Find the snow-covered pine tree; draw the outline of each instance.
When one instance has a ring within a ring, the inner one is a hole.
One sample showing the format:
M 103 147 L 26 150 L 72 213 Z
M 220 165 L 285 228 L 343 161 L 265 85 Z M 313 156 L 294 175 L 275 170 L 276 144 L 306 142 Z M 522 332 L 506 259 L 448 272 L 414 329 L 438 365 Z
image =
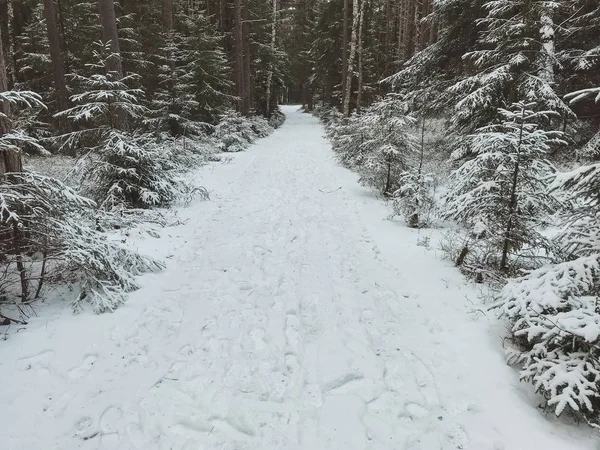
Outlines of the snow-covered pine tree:
M 160 132 L 166 132 L 175 137 L 195 135 L 207 130 L 208 124 L 203 124 L 193 120 L 195 114 L 198 110 L 199 104 L 196 97 L 193 68 L 194 60 L 194 53 L 185 48 L 186 37 L 179 33 L 171 32 L 166 35 L 164 45 L 160 50 L 160 58 L 158 70 L 158 88 L 154 93 L 150 106 L 153 117 L 147 121 L 153 130 Z
M 434 195 L 435 177 L 432 173 L 424 173 L 425 146 L 425 139 L 426 119 L 422 117 L 420 123 L 420 140 L 418 152 L 418 161 L 415 167 L 410 168 L 401 174 L 399 180 L 400 188 L 393 195 L 392 207 L 395 215 L 403 215 L 409 227 L 414 228 L 419 228 L 427 226 L 434 207 Z
M 150 106 L 154 117 L 149 121 L 155 129 L 167 131 L 174 136 L 193 135 L 204 133 L 213 125 L 217 123 L 221 115 L 235 104 L 235 98 L 227 93 L 231 86 L 227 75 L 228 65 L 226 57 L 220 47 L 221 36 L 216 33 L 207 18 L 200 14 L 191 18 L 182 11 L 175 16 L 178 31 L 171 31 L 164 34 L 164 44 L 159 50 L 156 63 L 158 67 L 158 88 L 154 91 Z
M 423 20 L 437 28 L 436 38 L 434 42 L 417 52 L 403 64 L 398 72 L 383 80 L 406 93 L 406 99 L 409 103 L 418 107 L 413 111 L 422 116 L 426 111 L 427 115 L 438 115 L 451 116 L 453 107 L 462 99 L 461 94 L 457 95 L 447 89 L 465 77 L 471 68 L 470 63 L 463 58 L 466 49 L 476 48 L 481 33 L 473 23 L 486 16 L 483 7 L 485 0 L 436 0 L 434 11 Z M 428 99 L 425 103 L 424 98 Z
M 415 119 L 406 114 L 406 106 L 404 102 L 395 96 L 389 96 L 383 100 L 374 104 L 356 117 L 359 127 L 361 136 L 358 147 L 358 153 L 353 162 L 360 175 L 360 184 L 378 189 L 385 195 L 391 195 L 400 188 L 400 176 L 408 167 L 408 160 L 416 155 L 418 148 L 416 140 L 410 129 L 411 125 L 415 124 Z
M 103 208 L 110 208 L 120 204 L 144 208 L 172 203 L 187 187 L 176 175 L 174 164 L 169 151 L 156 145 L 150 137 L 129 132 L 143 118 L 147 111 L 141 104 L 140 96 L 143 92 L 139 89 L 130 89 L 127 84 L 137 77 L 132 74 L 121 77 L 115 73 L 105 74 L 106 57 L 111 54 L 109 47 L 99 44 L 95 53 L 96 61 L 94 65 L 96 73 L 90 76 L 73 75 L 74 82 L 81 89 L 81 93 L 72 96 L 71 101 L 75 106 L 61 113 L 76 123 L 80 129 L 65 136 L 63 146 L 78 148 L 79 152 L 87 151 L 92 156 L 88 159 L 85 191 Z
M 277 94 L 284 85 L 289 63 L 287 54 L 281 50 L 277 38 L 277 25 L 276 21 L 279 14 L 273 11 L 273 2 L 258 0 L 250 0 L 249 7 L 257 17 L 269 17 L 269 20 L 252 24 L 250 50 L 253 58 L 252 67 L 254 67 L 253 74 L 253 94 L 254 108 L 258 114 L 269 117 L 277 111 Z M 272 35 L 274 29 L 276 34 Z
M 552 145 L 561 143 L 561 132 L 546 131 L 539 125 L 547 122 L 554 113 L 550 111 L 534 111 L 535 104 L 521 102 L 514 105 L 511 110 L 500 109 L 498 113 L 505 119 L 501 124 L 484 127 L 471 136 L 467 151 L 470 156 L 450 175 L 450 184 L 443 216 L 466 226 L 470 232 L 479 237 L 479 244 L 488 244 L 492 250 L 485 264 L 503 272 L 511 272 L 520 266 L 534 266 L 536 253 L 548 243 L 538 231 L 544 216 L 555 211 L 558 205 L 554 197 L 547 193 L 547 179 L 555 170 L 546 155 Z M 452 156 L 458 161 L 465 156 L 460 149 Z M 533 259 L 523 259 L 526 254 Z
M 494 121 L 498 116 L 499 108 L 505 108 L 517 101 L 535 102 L 541 109 L 558 113 L 556 119 L 575 118 L 572 112 L 555 91 L 554 67 L 557 62 L 554 47 L 554 28 L 552 17 L 561 6 L 558 0 L 490 0 L 483 5 L 488 15 L 477 22 L 481 30 L 478 50 L 471 46 L 463 57 L 474 70 L 447 90 L 456 100 L 452 124 L 456 130 L 470 132 Z

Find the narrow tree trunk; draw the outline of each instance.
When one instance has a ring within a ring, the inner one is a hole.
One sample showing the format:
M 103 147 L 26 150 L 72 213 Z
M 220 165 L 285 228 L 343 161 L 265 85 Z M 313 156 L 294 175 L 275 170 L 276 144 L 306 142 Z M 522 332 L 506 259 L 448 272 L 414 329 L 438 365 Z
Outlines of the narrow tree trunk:
M 401 42 L 399 46 L 399 62 L 400 66 L 413 55 L 415 47 L 416 24 L 415 19 L 418 8 L 417 0 L 403 0 L 404 6 L 402 14 L 403 28 Z
M 508 210 L 508 218 L 505 233 L 501 260 L 500 265 L 500 270 L 506 271 L 507 269 L 509 246 L 512 239 L 511 235 L 513 228 L 513 218 L 516 213 L 518 204 L 517 203 L 517 193 L 518 179 L 520 168 L 520 155 L 523 136 L 524 122 L 524 108 L 522 108 L 521 124 L 520 129 L 519 139 L 517 147 L 517 155 L 511 183 L 511 191 Z
M 238 108 L 240 113 L 245 116 L 249 116 L 250 108 L 247 99 L 247 95 L 246 78 L 244 73 L 245 69 L 245 64 L 243 38 L 242 13 L 242 0 L 234 0 L 234 24 L 235 50 L 237 90 L 239 99 L 238 104 Z
M 60 31 L 60 35 L 61 51 L 63 55 L 62 59 L 64 64 L 65 73 L 71 73 L 70 69 L 67 55 L 69 54 L 69 49 L 67 41 L 66 36 L 64 21 L 64 16 L 62 4 L 62 0 L 57 0 L 57 5 L 58 9 L 57 12 L 59 24 Z
M 250 36 L 250 24 L 248 0 L 242 0 L 242 34 L 243 38 L 244 74 L 245 79 L 244 80 L 246 96 L 247 109 L 250 114 L 253 103 L 253 90 L 251 65 Z
M 357 90 L 356 111 L 360 112 L 363 90 L 363 27 L 365 10 L 366 4 L 368 0 L 362 0 L 360 8 L 358 38 L 358 86 Z
M 10 172 L 22 172 L 22 162 L 20 153 L 10 150 L 4 149 L 0 149 L 0 176 Z M 0 136 L 10 132 L 10 123 L 8 118 L 10 115 L 10 105 L 6 102 L 0 102 L 0 111 L 5 117 L 0 116 Z M 0 92 L 4 92 L 8 91 L 8 84 L 5 59 L 2 46 L 0 44 Z
M 342 47 L 342 76 L 341 87 L 342 101 L 346 91 L 347 77 L 347 67 L 348 63 L 347 59 L 348 45 L 348 36 L 349 14 L 349 0 L 344 0 L 343 7 Z
M 353 18 L 351 39 L 350 46 L 350 52 L 348 58 L 348 66 L 346 78 L 346 89 L 344 94 L 343 109 L 343 114 L 345 118 L 348 118 L 350 114 L 350 104 L 352 89 L 353 72 L 354 68 L 353 65 L 356 54 L 357 43 L 358 27 L 359 17 L 360 13 L 359 8 L 359 0 L 353 0 Z
M 271 50 L 272 54 L 274 54 L 276 46 L 277 5 L 277 0 L 272 0 L 272 14 L 271 37 Z M 274 68 L 274 62 L 271 60 L 269 72 L 267 76 L 266 99 L 266 112 L 268 116 L 270 112 L 271 94 L 271 90 Z
M 540 75 L 543 80 L 550 84 L 553 84 L 555 76 L 554 69 L 554 64 L 556 59 L 555 42 L 555 27 L 550 10 L 541 15 L 540 21 L 541 23 L 540 36 L 542 44 L 542 51 L 544 54 L 544 66 Z
M 386 195 L 389 193 L 391 186 L 391 162 L 388 158 L 387 164 L 387 168 L 386 181 L 384 189 L 383 194 Z
M 8 66 L 7 61 L 9 60 L 10 50 L 10 40 L 9 17 L 9 5 L 8 0 L 0 0 L 0 44 L 3 48 L 3 52 L 6 56 L 5 64 Z M 11 86 L 14 79 L 14 66 L 11 71 L 12 76 L 9 75 L 9 71 L 7 66 L 7 77 L 8 85 Z
M 56 12 L 53 0 L 44 0 L 44 10 L 46 21 L 47 34 L 49 42 L 50 54 L 54 75 L 54 81 L 57 98 L 57 110 L 62 111 L 68 108 L 69 102 L 61 50 L 60 36 L 58 29 Z M 59 124 L 61 131 L 66 131 L 66 122 L 62 119 Z
M 21 302 L 26 302 L 28 298 L 29 294 L 29 282 L 22 254 L 21 243 L 21 232 L 18 225 L 14 222 L 12 229 L 13 251 L 14 251 L 17 270 L 19 274 L 21 289 L 21 296 L 20 298 Z
M 112 55 L 107 60 L 106 66 L 107 72 L 118 79 L 123 78 L 123 72 L 118 35 L 115 10 L 113 0 L 98 0 L 102 33 L 102 40 L 105 45 L 110 43 L 110 48 Z
M 162 0 L 163 14 L 163 24 L 166 31 L 168 32 L 172 31 L 173 27 L 173 0 Z M 208 6 L 208 1 L 207 4 Z
M 426 120 L 424 116 L 422 119 L 421 127 L 420 148 L 420 153 L 418 171 L 419 175 L 421 175 L 424 161 L 424 157 L 425 137 L 425 130 Z

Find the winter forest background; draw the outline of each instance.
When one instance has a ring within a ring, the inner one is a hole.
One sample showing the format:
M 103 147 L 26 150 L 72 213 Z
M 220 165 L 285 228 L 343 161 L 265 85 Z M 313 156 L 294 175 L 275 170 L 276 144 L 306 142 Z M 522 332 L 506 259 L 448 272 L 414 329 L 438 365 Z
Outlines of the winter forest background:
M 519 368 L 520 377 L 546 398 L 546 406 L 558 415 L 566 412 L 600 427 L 600 148 L 600 6 L 595 0 L 121 0 L 0 0 L 0 302 L 3 324 L 24 323 L 50 291 L 98 312 L 116 309 L 138 285 L 137 274 L 160 270 L 164 265 L 123 245 L 118 233 L 147 222 L 169 225 L 168 206 L 210 196 L 206 188 L 190 183 L 185 173 L 206 163 L 225 159 L 224 152 L 239 152 L 283 123 L 279 103 L 299 104 L 322 119 L 340 163 L 360 173 L 360 182 L 378 191 L 390 206 L 391 218 L 401 217 L 410 228 L 443 228 L 442 252 L 474 283 L 486 284 L 490 292 L 483 308 L 498 312 L 508 323 L 507 360 Z

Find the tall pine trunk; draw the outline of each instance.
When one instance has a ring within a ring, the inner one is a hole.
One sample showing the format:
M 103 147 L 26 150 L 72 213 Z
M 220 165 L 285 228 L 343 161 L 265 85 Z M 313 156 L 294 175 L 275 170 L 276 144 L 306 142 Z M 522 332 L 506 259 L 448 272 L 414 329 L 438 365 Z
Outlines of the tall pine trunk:
M 113 0 L 98 0 L 102 33 L 102 40 L 105 45 L 110 43 L 110 48 L 112 55 L 107 59 L 106 68 L 108 73 L 119 79 L 123 78 L 123 72 L 118 33 L 114 4 Z
M 343 114 L 346 119 L 350 116 L 350 104 L 352 89 L 352 84 L 354 68 L 353 64 L 356 55 L 358 30 L 358 25 L 360 13 L 360 9 L 359 0 L 353 0 L 353 18 L 351 39 L 350 46 L 350 50 L 348 58 L 348 65 L 346 79 L 346 86 L 344 94 L 343 107 Z
M 540 32 L 540 36 L 542 44 L 542 52 L 544 55 L 544 65 L 540 77 L 549 84 L 553 84 L 555 76 L 554 69 L 554 64 L 556 59 L 555 38 L 555 27 L 551 11 L 545 11 L 541 16 L 540 20 L 541 24 Z
M 239 112 L 245 116 L 249 116 L 251 107 L 250 100 L 248 78 L 246 72 L 247 68 L 245 55 L 244 32 L 246 27 L 244 25 L 244 4 L 243 0 L 234 0 L 234 32 L 236 69 L 237 91 L 239 99 Z
M 250 113 L 253 103 L 253 90 L 251 66 L 252 67 L 251 61 L 250 40 L 250 24 L 248 0 L 242 0 L 242 25 L 243 45 L 244 67 L 244 81 L 246 89 L 246 99 L 248 112 Z
M 163 14 L 163 23 L 164 27 L 167 32 L 171 32 L 173 28 L 173 0 L 162 0 Z M 208 6 L 208 1 L 207 4 Z
M 272 54 L 274 54 L 276 46 L 277 19 L 277 0 L 272 0 L 272 14 L 271 37 L 271 41 L 270 46 Z M 275 62 L 271 61 L 269 71 L 267 76 L 266 99 L 266 110 L 267 116 L 271 112 L 270 109 L 271 100 L 272 82 L 274 70 L 274 63 Z
M 348 36 L 349 14 L 349 0 L 344 0 L 343 7 L 343 16 L 342 39 L 342 70 L 341 91 L 342 103 L 343 101 L 343 97 L 346 91 L 347 77 L 348 53 Z
M 0 0 L 0 44 L 3 48 L 3 52 L 7 58 L 10 53 L 10 49 L 11 45 L 10 40 L 9 17 L 9 4 L 8 0 Z M 15 69 L 13 65 L 11 72 L 9 73 L 8 67 L 6 68 L 7 76 L 7 80 L 9 87 L 13 85 L 14 81 L 14 71 Z M 5 61 L 5 65 L 8 66 L 7 61 Z
M 4 149 L 0 149 L 1 154 L 0 163 L 0 176 L 12 172 L 22 172 L 22 161 L 20 153 L 12 150 Z M 0 135 L 9 134 L 11 127 L 8 117 L 10 116 L 10 105 L 6 102 L 0 102 L 0 110 L 4 116 L 0 116 Z M 6 66 L 6 62 L 2 46 L 0 44 L 0 92 L 4 92 L 8 91 L 8 80 Z
M 367 0 L 363 0 L 360 7 L 359 27 L 358 34 L 358 85 L 357 90 L 356 111 L 360 112 L 362 102 L 363 88 L 363 75 L 364 77 L 363 68 L 363 39 L 364 17 Z
M 69 102 L 66 84 L 64 68 L 62 57 L 60 37 L 58 29 L 57 17 L 54 2 L 53 0 L 44 0 L 44 9 L 51 61 L 53 66 L 54 80 L 57 98 L 57 110 L 62 111 L 68 108 Z M 67 120 L 59 120 L 59 127 L 62 132 L 67 131 Z

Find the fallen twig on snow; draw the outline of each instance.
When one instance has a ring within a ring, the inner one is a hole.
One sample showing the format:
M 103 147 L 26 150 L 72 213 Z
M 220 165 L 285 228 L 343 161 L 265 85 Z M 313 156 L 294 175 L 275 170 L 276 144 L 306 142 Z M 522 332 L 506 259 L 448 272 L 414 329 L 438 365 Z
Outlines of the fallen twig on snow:
M 341 186 L 336 189 L 329 191 L 324 191 L 321 189 L 317 189 L 322 193 L 323 193 L 327 194 L 335 192 L 342 189 L 342 187 Z

